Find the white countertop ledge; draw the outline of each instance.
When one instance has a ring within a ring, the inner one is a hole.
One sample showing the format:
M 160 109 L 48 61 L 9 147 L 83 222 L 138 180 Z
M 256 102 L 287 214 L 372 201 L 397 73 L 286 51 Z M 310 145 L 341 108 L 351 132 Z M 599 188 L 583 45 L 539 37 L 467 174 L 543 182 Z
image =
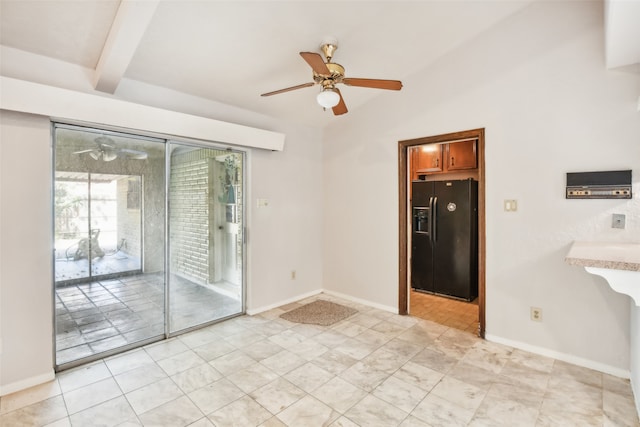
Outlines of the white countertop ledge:
M 587 272 L 604 278 L 614 291 L 628 295 L 632 298 L 636 306 L 640 306 L 640 243 L 591 242 L 574 242 L 564 260 L 570 264 L 584 267 Z
M 594 267 L 599 268 L 640 272 L 640 243 L 612 242 L 587 242 L 575 241 L 564 259 L 569 265 L 575 265 L 585 267 Z

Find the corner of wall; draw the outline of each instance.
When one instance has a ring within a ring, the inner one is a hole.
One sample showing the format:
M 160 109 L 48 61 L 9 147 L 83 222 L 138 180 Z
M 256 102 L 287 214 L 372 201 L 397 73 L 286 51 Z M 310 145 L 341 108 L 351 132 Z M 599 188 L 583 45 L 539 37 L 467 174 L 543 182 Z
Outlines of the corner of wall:
M 329 290 L 323 290 L 323 293 L 349 301 L 379 309 L 385 311 L 395 314 L 398 314 L 398 308 L 377 303 L 367 300 L 355 297 L 345 294 Z
M 634 395 L 635 403 L 639 418 L 640 418 L 640 306 L 636 306 L 632 301 L 631 313 L 630 344 L 631 357 L 630 376 L 631 387 Z
M 308 298 L 314 296 L 323 292 L 322 289 L 316 289 L 316 290 L 302 294 L 264 306 L 253 308 L 247 308 L 246 314 L 251 316 L 256 315 L 261 313 L 281 306 L 299 301 L 303 299 Z
M 24 390 L 31 387 L 51 381 L 55 379 L 55 373 L 52 368 L 49 372 L 35 376 L 23 379 L 19 381 L 7 384 L 0 384 L 0 396 L 4 396 L 18 391 Z

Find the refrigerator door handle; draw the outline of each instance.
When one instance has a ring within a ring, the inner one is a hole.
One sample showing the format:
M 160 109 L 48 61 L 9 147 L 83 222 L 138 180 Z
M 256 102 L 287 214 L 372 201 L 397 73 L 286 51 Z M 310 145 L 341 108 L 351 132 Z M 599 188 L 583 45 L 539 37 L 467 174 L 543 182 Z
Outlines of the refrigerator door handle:
M 437 207 L 438 197 L 433 197 L 433 200 L 431 204 L 431 227 L 430 225 L 431 231 L 431 238 L 432 242 L 436 242 L 437 238 Z
M 430 242 L 432 239 L 432 225 L 433 205 L 433 197 L 430 197 L 428 206 L 429 210 L 429 215 L 427 225 L 427 231 L 429 238 Z

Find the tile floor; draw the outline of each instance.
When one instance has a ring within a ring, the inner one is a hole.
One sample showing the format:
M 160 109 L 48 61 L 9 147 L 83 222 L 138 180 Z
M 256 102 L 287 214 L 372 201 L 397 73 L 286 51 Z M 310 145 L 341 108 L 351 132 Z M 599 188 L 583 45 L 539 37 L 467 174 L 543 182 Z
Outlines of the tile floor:
M 411 315 L 457 329 L 466 331 L 474 334 L 478 334 L 479 316 L 478 298 L 471 302 L 462 301 L 412 290 L 410 294 L 410 301 L 409 310 Z
M 0 424 L 4 426 L 220 426 L 382 426 L 639 426 L 629 381 L 479 339 L 472 334 L 413 317 L 395 315 L 365 306 L 344 301 L 325 295 L 319 296 L 254 316 L 241 316 L 200 330 L 58 374 L 52 382 L 0 398 Z M 280 314 L 317 298 L 322 298 L 355 307 L 360 313 L 329 327 L 291 323 L 279 318 Z
M 65 250 L 59 246 L 68 245 L 69 241 L 64 241 L 56 240 L 55 278 L 56 282 L 87 278 L 89 275 L 89 268 L 93 276 L 116 274 L 124 272 L 141 270 L 141 262 L 140 258 L 108 247 L 103 248 L 107 254 L 101 257 L 97 257 L 92 260 L 90 265 L 89 260 L 85 258 L 75 260 L 72 258 L 67 258 Z
M 56 288 L 56 358 L 59 365 L 164 334 L 164 276 L 156 274 L 130 276 Z M 172 279 L 171 304 L 171 327 L 173 332 L 242 312 L 241 300 L 224 295 L 211 287 L 199 285 L 176 276 Z

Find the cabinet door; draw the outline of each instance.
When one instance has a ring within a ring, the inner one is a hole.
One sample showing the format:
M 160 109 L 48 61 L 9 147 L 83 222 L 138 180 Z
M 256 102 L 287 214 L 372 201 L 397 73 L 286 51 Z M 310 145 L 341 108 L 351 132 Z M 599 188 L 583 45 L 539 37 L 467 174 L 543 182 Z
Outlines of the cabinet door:
M 446 144 L 446 151 L 447 171 L 455 170 L 474 169 L 477 167 L 476 140 L 472 141 L 468 141 Z
M 416 160 L 416 165 L 415 170 L 420 173 L 427 172 L 441 172 L 443 163 L 442 160 L 442 145 L 431 144 L 415 148 L 416 154 L 415 156 Z

